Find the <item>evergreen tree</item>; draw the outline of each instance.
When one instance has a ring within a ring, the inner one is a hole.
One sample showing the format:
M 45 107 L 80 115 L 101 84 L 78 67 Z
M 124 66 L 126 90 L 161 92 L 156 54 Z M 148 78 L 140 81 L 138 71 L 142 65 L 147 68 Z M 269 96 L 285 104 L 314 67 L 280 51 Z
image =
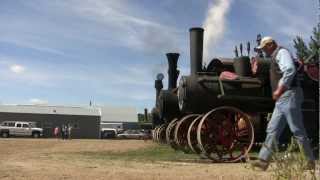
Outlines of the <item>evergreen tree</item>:
M 316 26 L 313 30 L 313 34 L 310 38 L 310 43 L 309 41 L 308 48 L 302 38 L 298 36 L 293 40 L 294 42 L 294 46 L 296 49 L 296 54 L 298 58 L 304 61 L 304 63 L 317 63 L 319 62 L 320 48 L 320 29 L 319 24 L 317 28 Z
M 297 36 L 295 40 L 294 38 L 294 46 L 296 50 L 296 56 L 299 57 L 297 58 L 301 60 L 306 58 L 310 54 L 309 51 L 309 50 L 302 38 L 299 36 Z
M 138 122 L 142 123 L 143 122 L 145 121 L 144 114 L 140 113 L 138 113 Z
M 150 123 L 151 121 L 151 115 L 149 112 L 147 116 L 148 116 L 148 119 L 146 119 L 144 114 L 140 113 L 138 113 L 137 117 L 138 115 L 138 122 L 141 123 Z
M 311 52 L 311 55 L 315 56 L 312 58 L 312 62 L 319 62 L 319 58 L 320 42 L 320 29 L 318 25 L 318 29 L 316 26 L 313 30 L 313 36 L 310 37 L 311 41 L 309 43 L 309 48 Z

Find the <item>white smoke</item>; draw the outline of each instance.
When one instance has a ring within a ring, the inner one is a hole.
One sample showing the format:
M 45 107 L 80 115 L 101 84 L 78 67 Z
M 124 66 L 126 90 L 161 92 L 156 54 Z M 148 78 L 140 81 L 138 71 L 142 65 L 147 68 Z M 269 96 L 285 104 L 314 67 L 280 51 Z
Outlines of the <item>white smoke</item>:
M 213 58 L 213 46 L 217 43 L 220 38 L 222 38 L 225 30 L 225 21 L 226 15 L 230 7 L 231 3 L 232 0 L 215 0 L 214 3 L 210 3 L 206 18 L 203 24 L 204 30 L 205 28 L 204 39 L 204 53 L 203 58 L 204 56 L 204 61 L 202 62 L 207 63 L 210 59 L 208 58 Z

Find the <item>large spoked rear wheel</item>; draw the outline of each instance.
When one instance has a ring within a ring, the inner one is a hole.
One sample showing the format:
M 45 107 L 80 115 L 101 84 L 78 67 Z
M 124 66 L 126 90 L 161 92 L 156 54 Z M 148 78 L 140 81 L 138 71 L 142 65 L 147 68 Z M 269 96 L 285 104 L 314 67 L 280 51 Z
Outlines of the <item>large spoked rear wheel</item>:
M 250 150 L 253 144 L 254 140 L 254 130 L 249 116 L 238 109 L 237 108 L 224 106 L 216 108 L 204 115 L 204 116 L 199 123 L 197 130 L 197 138 L 199 147 L 203 153 L 210 159 L 216 162 L 237 162 L 241 160 L 246 159 L 247 154 Z

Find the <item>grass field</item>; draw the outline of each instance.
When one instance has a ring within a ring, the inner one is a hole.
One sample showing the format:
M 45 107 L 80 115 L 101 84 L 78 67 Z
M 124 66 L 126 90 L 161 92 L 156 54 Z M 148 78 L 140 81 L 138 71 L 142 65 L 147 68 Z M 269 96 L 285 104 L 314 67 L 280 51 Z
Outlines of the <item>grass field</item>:
M 163 179 L 170 180 L 195 179 L 199 180 L 206 179 L 257 179 L 261 180 L 266 179 L 272 179 L 272 171 L 262 172 L 253 170 L 248 167 L 248 163 L 234 163 L 230 164 L 224 163 L 211 163 L 210 161 L 201 159 L 196 155 L 175 151 L 168 146 L 155 144 L 151 141 L 135 140 L 70 140 L 66 141 L 54 139 L 26 139 L 11 138 L 7 139 L 0 139 L 0 179 L 85 179 L 105 179 L 136 180 Z

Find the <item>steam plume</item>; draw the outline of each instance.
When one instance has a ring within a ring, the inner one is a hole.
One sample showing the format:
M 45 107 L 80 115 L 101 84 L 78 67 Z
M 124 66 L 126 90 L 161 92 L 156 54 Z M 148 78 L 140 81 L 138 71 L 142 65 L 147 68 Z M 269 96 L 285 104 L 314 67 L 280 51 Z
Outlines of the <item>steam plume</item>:
M 208 58 L 213 58 L 213 47 L 218 41 L 223 36 L 225 27 L 225 21 L 226 15 L 230 7 L 231 3 L 232 0 L 215 0 L 215 3 L 210 3 L 206 18 L 203 24 L 204 30 L 205 28 L 204 39 L 204 54 L 203 56 L 204 58 L 203 62 L 206 63 L 211 59 Z

